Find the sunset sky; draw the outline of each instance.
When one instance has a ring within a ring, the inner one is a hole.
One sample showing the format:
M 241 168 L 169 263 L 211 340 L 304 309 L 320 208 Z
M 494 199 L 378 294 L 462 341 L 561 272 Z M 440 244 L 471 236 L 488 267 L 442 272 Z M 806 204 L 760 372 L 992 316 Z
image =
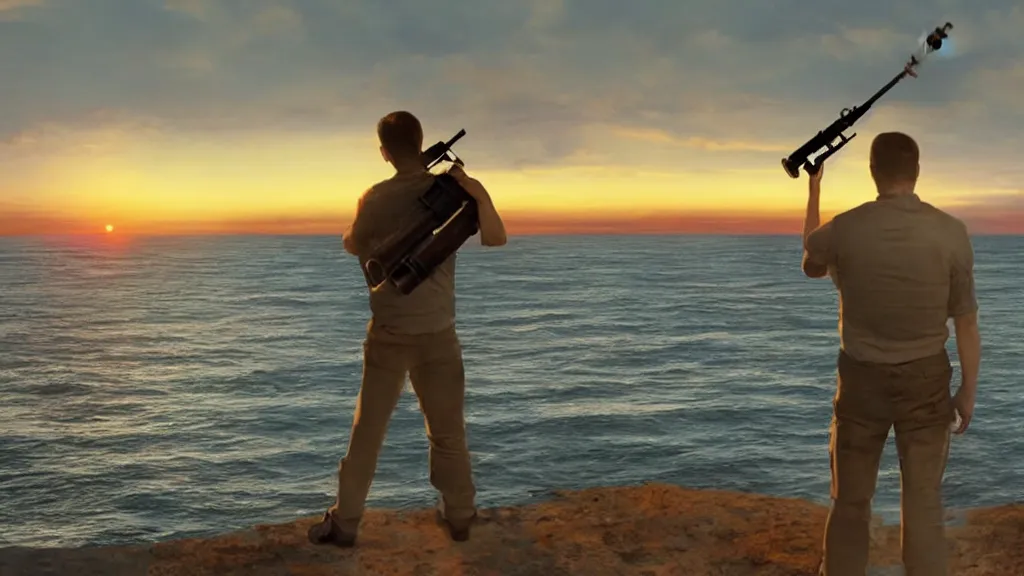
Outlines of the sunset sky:
M 427 145 L 467 129 L 456 151 L 489 190 L 512 232 L 798 232 L 808 180 L 791 180 L 779 160 L 838 117 L 840 109 L 859 104 L 894 76 L 930 28 L 952 21 L 952 44 L 922 67 L 920 79 L 903 81 L 855 127 L 858 137 L 827 165 L 822 205 L 831 214 L 875 197 L 867 166 L 869 140 L 880 131 L 899 130 L 915 136 L 922 149 L 921 197 L 964 218 L 975 233 L 1024 232 L 1024 7 L 1018 0 L 824 0 L 812 3 L 793 0 L 365 0 L 0 0 L 0 234 L 102 232 L 107 223 L 128 234 L 238 232 L 339 233 L 347 223 L 359 193 L 392 172 L 379 156 L 374 128 L 380 115 L 405 108 L 422 118 Z

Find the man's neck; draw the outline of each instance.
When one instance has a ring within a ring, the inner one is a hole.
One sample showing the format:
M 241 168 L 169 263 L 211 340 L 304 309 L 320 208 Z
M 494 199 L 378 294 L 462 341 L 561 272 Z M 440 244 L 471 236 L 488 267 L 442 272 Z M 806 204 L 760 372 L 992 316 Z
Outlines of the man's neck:
M 420 173 L 425 171 L 426 169 L 418 159 L 413 160 L 395 161 L 393 165 L 398 175 L 404 175 Z
M 879 199 L 896 198 L 909 196 L 915 194 L 915 183 L 897 183 L 892 185 L 877 189 Z

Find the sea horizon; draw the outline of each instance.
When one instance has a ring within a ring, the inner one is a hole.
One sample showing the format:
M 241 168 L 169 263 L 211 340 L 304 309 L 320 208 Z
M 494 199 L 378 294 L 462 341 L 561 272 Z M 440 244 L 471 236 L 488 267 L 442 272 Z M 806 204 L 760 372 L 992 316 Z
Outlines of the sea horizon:
M 65 238 L 98 237 L 114 239 L 121 238 L 181 238 L 248 237 L 322 238 L 343 235 L 344 229 L 334 233 L 326 232 L 304 233 L 250 232 L 215 232 L 168 234 L 107 232 L 54 234 L 15 234 L 5 235 L 0 232 L 0 239 L 9 238 Z M 780 237 L 801 237 L 802 231 L 788 233 L 758 232 L 742 233 L 738 232 L 718 233 L 666 232 L 637 232 L 581 232 L 508 234 L 509 239 L 516 238 L 600 237 Z M 1024 237 L 1024 232 L 1002 233 L 998 232 L 982 233 L 970 232 L 970 238 L 1007 237 Z M 473 244 L 471 239 L 466 243 Z

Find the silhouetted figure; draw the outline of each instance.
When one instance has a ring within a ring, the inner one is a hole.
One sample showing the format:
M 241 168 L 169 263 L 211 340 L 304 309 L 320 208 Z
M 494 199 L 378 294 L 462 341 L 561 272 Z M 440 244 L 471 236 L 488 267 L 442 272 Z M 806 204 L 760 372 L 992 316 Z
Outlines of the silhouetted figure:
M 841 344 L 838 360 L 838 383 L 831 429 L 832 505 L 824 533 L 823 576 L 865 575 L 868 561 L 871 507 L 881 455 L 890 430 L 894 426 L 900 463 L 903 561 L 907 576 L 945 576 L 948 572 L 941 488 L 956 409 L 963 418 L 957 433 L 967 430 L 974 408 L 980 357 L 980 342 L 973 274 L 973 249 L 964 223 L 921 200 L 914 192 L 919 173 L 919 149 L 912 137 L 896 132 L 879 134 L 872 143 L 870 169 L 878 191 L 877 199 L 840 214 L 819 228 L 818 204 L 822 171 L 811 178 L 804 238 L 803 272 L 811 278 L 831 276 L 840 296 L 839 325 Z M 947 323 L 952 316 L 964 380 L 954 398 L 950 391 L 952 368 L 945 347 L 949 334 Z
M 464 418 L 465 379 L 462 352 L 455 328 L 455 279 L 456 257 L 454 253 L 411 293 L 403 296 L 389 281 L 369 296 L 372 316 L 363 348 L 363 374 L 347 453 L 339 464 L 337 501 L 309 532 L 311 542 L 353 546 L 389 422 L 403 389 L 407 373 L 423 411 L 429 445 L 430 481 L 440 494 L 438 509 L 454 540 L 467 540 L 471 523 L 476 516 L 475 495 Z M 434 176 L 427 171 L 420 157 L 424 135 L 419 121 L 410 113 L 401 111 L 388 114 L 377 124 L 383 159 L 394 166 L 396 175 L 371 187 L 360 199 L 354 220 L 344 238 L 344 250 L 358 257 L 361 265 L 389 236 L 400 231 L 427 210 L 417 199 L 431 186 Z M 506 244 L 506 231 L 485 187 L 456 166 L 449 171 L 478 204 L 480 240 L 484 246 L 500 246 Z

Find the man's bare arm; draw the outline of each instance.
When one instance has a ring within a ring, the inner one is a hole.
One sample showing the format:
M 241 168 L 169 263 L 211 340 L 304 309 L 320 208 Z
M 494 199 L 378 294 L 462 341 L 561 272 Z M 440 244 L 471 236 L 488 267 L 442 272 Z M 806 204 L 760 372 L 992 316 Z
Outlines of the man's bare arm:
M 973 416 L 979 377 L 981 353 L 981 340 L 978 322 L 978 311 L 973 270 L 974 266 L 973 248 L 966 228 L 962 224 L 957 231 L 960 236 L 959 249 L 954 253 L 950 273 L 949 300 L 948 311 L 954 322 L 954 328 L 961 368 L 962 382 L 954 398 L 954 404 L 962 419 L 958 434 L 966 431 Z
M 365 198 L 365 194 L 359 198 L 355 212 L 353 216 L 353 220 L 346 231 L 343 236 L 343 247 L 346 252 L 356 256 L 360 255 L 359 250 L 358 233 L 362 229 L 360 218 L 364 204 Z
M 977 312 L 954 317 L 954 327 L 958 353 L 962 374 L 962 386 L 970 391 L 975 392 L 977 388 L 980 368 L 981 346 L 981 339 Z
M 470 195 L 476 200 L 478 211 L 478 222 L 480 233 L 481 245 L 493 247 L 502 246 L 507 243 L 507 234 L 502 220 L 486 188 L 477 180 L 466 175 L 464 171 L 456 166 L 448 171 Z
M 821 167 L 817 175 L 810 178 L 807 204 L 802 237 L 804 249 L 801 267 L 805 275 L 811 278 L 821 278 L 826 276 L 828 272 L 828 250 L 831 240 L 828 236 L 832 231 L 820 227 L 820 178 L 825 168 Z
M 493 247 L 502 246 L 507 243 L 507 234 L 502 220 L 494 205 L 492 200 L 488 194 L 483 198 L 477 198 L 478 216 L 481 239 L 481 244 L 485 246 L 489 246 Z
M 962 376 L 962 382 L 954 397 L 954 403 L 961 418 L 961 423 L 956 432 L 961 434 L 967 430 L 973 417 L 979 377 L 981 353 L 981 340 L 977 312 L 954 317 L 954 326 L 958 355 L 960 363 Z

